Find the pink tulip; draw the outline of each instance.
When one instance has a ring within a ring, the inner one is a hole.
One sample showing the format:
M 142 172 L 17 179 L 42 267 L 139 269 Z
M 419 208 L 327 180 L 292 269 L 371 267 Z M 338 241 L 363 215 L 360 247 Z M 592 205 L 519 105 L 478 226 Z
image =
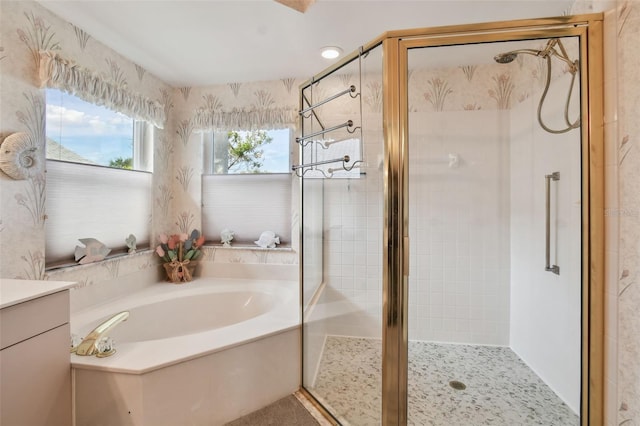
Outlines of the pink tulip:
M 165 252 L 161 246 L 159 246 L 156 248 L 156 252 L 160 257 L 164 257 L 166 253 Z
M 166 244 L 167 244 L 168 240 L 168 236 L 165 234 L 160 234 L 159 237 L 161 243 Z
M 169 246 L 169 250 L 175 250 L 178 245 L 178 236 L 176 235 L 172 235 L 167 242 L 167 246 Z
M 184 233 L 180 233 L 182 234 L 179 234 L 179 238 L 180 242 L 184 242 L 188 239 L 188 235 Z

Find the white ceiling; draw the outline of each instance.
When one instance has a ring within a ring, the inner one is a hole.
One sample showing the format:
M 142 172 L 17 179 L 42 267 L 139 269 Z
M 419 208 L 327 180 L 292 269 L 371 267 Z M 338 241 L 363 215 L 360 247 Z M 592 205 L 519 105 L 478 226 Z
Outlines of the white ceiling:
M 563 15 L 574 1 L 568 0 L 376 0 L 318 0 L 303 14 L 271 0 L 63 0 L 40 0 L 41 4 L 66 20 L 85 30 L 95 38 L 173 86 L 203 86 L 235 82 L 273 80 L 289 77 L 310 77 L 337 61 L 320 58 L 319 51 L 322 46 L 337 45 L 347 54 L 389 30 Z

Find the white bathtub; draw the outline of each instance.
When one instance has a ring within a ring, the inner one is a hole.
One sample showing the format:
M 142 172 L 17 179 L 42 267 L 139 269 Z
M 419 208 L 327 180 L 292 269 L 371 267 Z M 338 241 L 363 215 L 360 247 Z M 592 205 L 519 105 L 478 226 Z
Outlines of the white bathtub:
M 158 283 L 126 297 L 71 314 L 71 332 L 83 337 L 96 326 L 118 312 L 130 311 L 129 319 L 117 325 L 109 334 L 114 339 L 117 351 L 113 356 L 106 358 L 71 356 L 75 387 L 76 425 L 104 424 L 161 425 L 179 424 L 214 425 L 232 420 L 297 389 L 299 380 L 299 295 L 297 282 L 284 281 L 200 278 L 186 284 Z

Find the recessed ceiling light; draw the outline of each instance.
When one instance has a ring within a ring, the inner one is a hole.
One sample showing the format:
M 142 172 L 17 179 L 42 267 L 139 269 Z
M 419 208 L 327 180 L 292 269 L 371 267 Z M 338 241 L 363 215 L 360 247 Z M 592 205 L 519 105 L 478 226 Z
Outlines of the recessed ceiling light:
M 342 52 L 342 49 L 338 47 L 334 46 L 326 46 L 328 47 L 323 47 L 321 50 L 321 55 L 323 58 L 330 59 L 334 59 L 340 56 Z

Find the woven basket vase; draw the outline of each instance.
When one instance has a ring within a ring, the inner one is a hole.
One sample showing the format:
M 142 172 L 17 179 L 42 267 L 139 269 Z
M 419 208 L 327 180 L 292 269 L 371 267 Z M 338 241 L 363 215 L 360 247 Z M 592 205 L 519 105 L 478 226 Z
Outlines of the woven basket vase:
M 190 281 L 193 279 L 194 273 L 196 266 L 196 262 L 186 261 L 188 262 L 179 262 L 175 261 L 163 264 L 167 277 L 167 281 L 177 284 L 182 284 Z

